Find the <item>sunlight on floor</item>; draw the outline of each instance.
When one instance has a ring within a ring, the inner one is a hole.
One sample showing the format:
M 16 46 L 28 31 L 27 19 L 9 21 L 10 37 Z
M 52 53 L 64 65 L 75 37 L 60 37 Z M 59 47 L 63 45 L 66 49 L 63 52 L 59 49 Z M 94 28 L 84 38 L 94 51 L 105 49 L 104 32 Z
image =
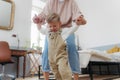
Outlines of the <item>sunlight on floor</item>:
M 23 79 L 24 78 L 19 78 L 15 80 L 39 80 L 38 77 L 30 77 Z

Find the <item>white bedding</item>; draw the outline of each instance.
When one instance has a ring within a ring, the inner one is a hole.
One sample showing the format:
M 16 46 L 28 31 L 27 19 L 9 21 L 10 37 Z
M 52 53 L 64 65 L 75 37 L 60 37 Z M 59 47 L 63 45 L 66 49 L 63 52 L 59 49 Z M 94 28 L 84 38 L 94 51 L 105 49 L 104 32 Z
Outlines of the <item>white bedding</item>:
M 89 50 L 82 50 L 77 52 L 79 52 L 80 62 L 80 67 L 82 68 L 86 68 L 90 60 L 91 61 L 107 61 L 112 62 L 110 61 L 114 62 L 112 61 L 116 62 L 120 62 L 120 52 L 109 54 L 104 51 L 95 50 L 91 49 L 87 49 Z

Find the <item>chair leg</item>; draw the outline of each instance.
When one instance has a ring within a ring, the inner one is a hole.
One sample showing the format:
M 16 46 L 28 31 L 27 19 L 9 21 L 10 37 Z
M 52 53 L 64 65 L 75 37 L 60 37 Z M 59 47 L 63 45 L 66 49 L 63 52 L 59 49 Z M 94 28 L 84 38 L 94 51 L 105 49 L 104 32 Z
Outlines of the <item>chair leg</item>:
M 1 77 L 5 76 L 5 67 L 6 66 L 2 65 L 2 73 L 0 74 L 0 78 Z
M 0 80 L 9 80 L 8 78 L 12 78 L 12 80 L 15 80 L 15 77 L 13 75 L 10 75 L 10 74 L 5 74 L 5 65 L 2 65 L 2 73 L 0 74 Z M 11 80 L 11 79 L 10 80 Z
M 6 76 L 11 78 L 15 78 L 13 75 L 7 74 L 6 75 Z

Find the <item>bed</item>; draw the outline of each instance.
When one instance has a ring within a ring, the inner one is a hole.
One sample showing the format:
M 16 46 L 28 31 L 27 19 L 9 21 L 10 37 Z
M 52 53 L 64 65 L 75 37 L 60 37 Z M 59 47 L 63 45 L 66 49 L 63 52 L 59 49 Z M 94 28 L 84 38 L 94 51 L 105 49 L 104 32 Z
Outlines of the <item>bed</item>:
M 113 74 L 111 75 L 116 74 L 120 74 L 120 52 L 116 52 L 109 54 L 106 50 L 110 49 L 115 45 L 117 45 L 115 44 L 114 45 L 110 45 L 98 47 L 84 50 L 77 51 L 79 52 L 80 60 L 80 66 L 82 70 L 86 69 L 88 71 L 86 72 L 81 72 L 84 73 L 89 73 L 90 77 L 91 80 L 93 80 L 93 74 L 101 74 L 99 75 L 106 74 Z M 119 47 L 120 45 L 120 44 L 117 44 Z M 97 68 L 95 71 L 95 67 L 97 67 Z M 113 66 L 115 68 L 113 69 Z M 104 68 L 105 70 L 102 69 Z M 116 71 L 112 71 L 114 70 L 115 70 Z

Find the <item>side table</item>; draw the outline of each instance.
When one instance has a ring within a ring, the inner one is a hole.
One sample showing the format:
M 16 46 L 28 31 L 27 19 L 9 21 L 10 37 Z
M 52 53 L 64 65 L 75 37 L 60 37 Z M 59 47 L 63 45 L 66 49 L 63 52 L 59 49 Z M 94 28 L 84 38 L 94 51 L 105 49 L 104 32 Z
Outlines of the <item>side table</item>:
M 38 73 L 40 64 L 41 51 L 37 50 L 29 50 L 27 53 L 28 56 L 30 61 L 31 65 L 29 73 L 33 76 Z
M 25 58 L 23 60 L 23 78 L 25 78 L 26 64 L 26 56 L 27 52 L 29 49 L 30 48 L 26 48 L 26 49 L 22 47 L 18 47 L 20 48 L 14 46 L 10 46 L 11 52 L 12 52 L 12 56 L 17 58 L 17 67 L 16 74 L 17 72 L 16 76 L 18 79 L 19 75 L 19 58 L 21 57 Z

